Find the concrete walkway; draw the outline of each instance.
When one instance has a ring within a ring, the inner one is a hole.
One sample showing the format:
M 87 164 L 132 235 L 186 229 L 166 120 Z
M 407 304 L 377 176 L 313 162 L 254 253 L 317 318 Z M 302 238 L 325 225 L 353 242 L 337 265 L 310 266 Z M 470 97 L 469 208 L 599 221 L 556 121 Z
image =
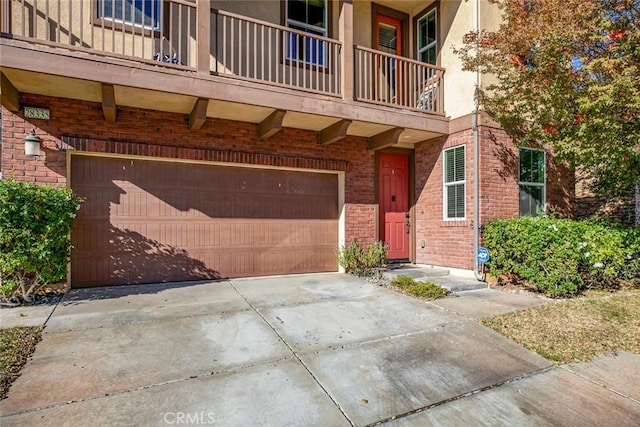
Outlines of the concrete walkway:
M 0 407 L 2 426 L 17 425 L 160 425 L 287 426 L 442 425 L 636 425 L 640 415 L 640 357 L 628 354 L 598 359 L 592 363 L 557 367 L 470 319 L 544 303 L 538 298 L 484 289 L 458 293 L 458 296 L 428 304 L 346 275 L 331 273 L 176 285 L 161 285 L 75 290 L 69 293 L 50 315 L 38 314 L 47 322 L 42 341 Z M 14 314 L 22 309 L 0 310 L 0 320 L 38 317 L 37 313 Z

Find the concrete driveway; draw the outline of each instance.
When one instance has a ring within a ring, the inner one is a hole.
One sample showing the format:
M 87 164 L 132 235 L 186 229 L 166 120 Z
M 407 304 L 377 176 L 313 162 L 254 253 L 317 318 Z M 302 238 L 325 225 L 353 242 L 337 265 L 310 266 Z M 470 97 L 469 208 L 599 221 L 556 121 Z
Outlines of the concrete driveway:
M 611 390 L 578 370 L 554 367 L 549 362 L 460 314 L 459 309 L 483 298 L 476 290 L 465 304 L 464 296 L 435 303 L 422 302 L 346 275 L 331 273 L 178 285 L 162 285 L 76 290 L 69 293 L 47 321 L 43 339 L 6 399 L 0 403 L 1 425 L 153 425 L 296 426 L 433 425 L 611 425 L 635 425 L 640 415 L 640 395 L 632 375 L 623 391 Z M 603 373 L 612 368 L 606 360 L 597 365 Z M 631 365 L 638 373 L 638 359 L 630 355 Z M 499 294 L 486 294 L 485 301 Z M 518 308 L 524 299 L 512 302 Z

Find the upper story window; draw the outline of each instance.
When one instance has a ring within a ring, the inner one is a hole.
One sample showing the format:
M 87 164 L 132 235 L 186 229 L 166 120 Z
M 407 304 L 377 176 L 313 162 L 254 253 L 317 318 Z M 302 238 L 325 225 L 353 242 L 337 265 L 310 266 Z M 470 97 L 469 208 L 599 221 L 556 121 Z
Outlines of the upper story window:
M 328 37 L 328 8 L 326 0 L 286 0 L 286 26 L 293 29 L 319 36 Z M 323 66 L 326 62 L 325 56 L 327 49 L 326 42 L 312 37 L 301 36 L 297 34 L 288 34 L 287 40 L 286 55 L 287 59 L 305 62 L 314 65 Z
M 437 18 L 436 9 L 434 8 L 417 20 L 417 50 L 418 60 L 429 64 L 436 65 L 437 59 Z
M 519 210 L 520 216 L 537 216 L 545 211 L 546 185 L 546 172 L 545 151 L 527 148 L 520 148 L 519 153 Z
M 97 17 L 106 20 L 110 20 L 116 23 L 141 27 L 155 30 L 159 29 L 162 3 L 162 0 L 97 0 Z
M 326 37 L 327 35 L 327 6 L 325 0 L 287 0 L 287 19 L 286 24 L 288 27 Z
M 458 146 L 444 151 L 444 219 L 465 219 L 465 146 Z

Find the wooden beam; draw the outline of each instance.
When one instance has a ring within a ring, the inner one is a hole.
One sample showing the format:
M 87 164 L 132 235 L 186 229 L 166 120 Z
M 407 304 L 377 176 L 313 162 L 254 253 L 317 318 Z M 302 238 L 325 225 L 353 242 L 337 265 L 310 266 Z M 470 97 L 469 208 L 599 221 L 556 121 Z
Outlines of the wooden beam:
M 197 99 L 191 112 L 189 118 L 189 127 L 190 131 L 194 131 L 200 129 L 206 121 L 207 115 L 208 99 L 204 98 Z
M 404 130 L 404 128 L 396 127 L 383 132 L 373 136 L 369 138 L 369 149 L 375 151 L 379 150 L 395 145 L 398 141 L 400 135 Z
M 349 127 L 352 122 L 351 120 L 341 120 L 337 122 L 320 131 L 319 138 L 319 143 L 322 145 L 329 145 L 339 141 L 345 138 L 347 131 Z
M 15 87 L 5 74 L 0 72 L 0 86 L 1 104 L 10 111 L 17 112 L 20 110 L 20 93 Z
M 286 113 L 286 110 L 276 110 L 272 113 L 259 124 L 258 131 L 259 139 L 264 140 L 270 137 L 281 130 L 282 126 L 282 122 Z
M 115 93 L 113 84 L 108 84 L 102 83 L 102 107 L 104 116 L 107 121 L 112 122 L 116 121 L 117 112 L 117 108 L 115 100 Z

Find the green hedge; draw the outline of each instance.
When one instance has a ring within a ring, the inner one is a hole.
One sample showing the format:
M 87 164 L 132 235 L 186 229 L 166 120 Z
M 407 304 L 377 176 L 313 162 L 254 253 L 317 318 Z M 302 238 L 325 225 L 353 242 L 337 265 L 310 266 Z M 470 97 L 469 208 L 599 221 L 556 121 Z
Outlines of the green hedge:
M 0 302 L 6 304 L 19 303 L 20 299 L 30 302 L 32 293 L 39 287 L 65 278 L 71 250 L 69 236 L 74 218 L 81 202 L 69 189 L 42 186 L 10 180 L 0 181 Z
M 576 295 L 586 288 L 617 288 L 623 284 L 630 282 L 637 285 L 640 281 L 640 229 L 593 221 L 580 221 L 543 217 L 524 217 L 519 219 L 493 220 L 484 227 L 483 236 L 484 244 L 491 251 L 491 258 L 487 265 L 491 274 L 497 277 L 505 276 L 526 281 L 534 285 L 542 292 L 555 297 Z

